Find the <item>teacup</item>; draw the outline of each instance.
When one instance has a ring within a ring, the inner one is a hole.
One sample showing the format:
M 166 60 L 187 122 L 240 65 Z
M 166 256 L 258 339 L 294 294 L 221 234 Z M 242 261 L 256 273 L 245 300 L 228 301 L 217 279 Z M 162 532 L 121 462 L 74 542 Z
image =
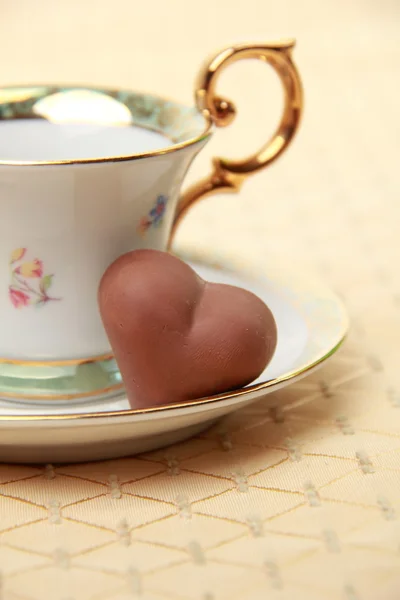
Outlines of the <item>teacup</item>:
M 0 246 L 0 303 L 1 325 L 0 352 L 0 398 L 34 402 L 96 400 L 123 393 L 123 384 L 100 319 L 97 303 L 98 284 L 106 268 L 121 254 L 137 248 L 168 249 L 178 223 L 194 202 L 208 194 L 239 190 L 247 176 L 267 166 L 288 146 L 299 124 L 302 106 L 301 82 L 291 57 L 293 41 L 272 44 L 235 46 L 222 51 L 204 65 L 196 86 L 196 107 L 188 107 L 156 96 L 134 92 L 65 86 L 21 86 L 0 89 L 0 199 L 3 212 Z M 234 104 L 215 95 L 216 80 L 223 68 L 242 58 L 256 58 L 271 64 L 280 76 L 285 92 L 285 103 L 282 118 L 275 135 L 260 151 L 242 161 L 214 158 L 212 174 L 180 196 L 181 185 L 190 164 L 212 135 L 214 127 L 229 125 L 235 113 Z

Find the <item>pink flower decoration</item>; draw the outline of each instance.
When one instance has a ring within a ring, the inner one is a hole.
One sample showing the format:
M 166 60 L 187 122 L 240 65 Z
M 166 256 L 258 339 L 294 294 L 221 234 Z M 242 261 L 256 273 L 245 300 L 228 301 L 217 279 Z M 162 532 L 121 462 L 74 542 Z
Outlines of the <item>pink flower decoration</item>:
M 43 261 L 36 259 L 32 261 L 24 263 L 19 267 L 15 269 L 15 273 L 22 275 L 23 277 L 34 278 L 41 278 L 43 275 Z
M 50 301 L 60 300 L 61 299 L 49 295 L 49 289 L 52 287 L 54 274 L 44 274 L 43 261 L 36 258 L 32 260 L 24 260 L 27 252 L 27 248 L 17 248 L 10 254 L 10 270 L 9 297 L 11 302 L 15 308 L 30 306 L 42 306 L 46 304 Z
M 19 308 L 23 307 L 28 306 L 30 301 L 30 297 L 26 293 L 14 288 L 10 286 L 9 289 L 9 296 L 11 301 L 15 308 Z

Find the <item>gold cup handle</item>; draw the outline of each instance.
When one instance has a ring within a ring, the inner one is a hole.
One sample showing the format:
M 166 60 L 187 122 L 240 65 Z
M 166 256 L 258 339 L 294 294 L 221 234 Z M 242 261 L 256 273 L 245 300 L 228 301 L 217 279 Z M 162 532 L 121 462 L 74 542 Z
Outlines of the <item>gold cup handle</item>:
M 200 199 L 219 192 L 238 192 L 246 178 L 251 174 L 259 171 L 271 163 L 286 149 L 298 128 L 303 106 L 302 86 L 300 77 L 291 57 L 295 43 L 293 39 L 264 45 L 239 45 L 224 50 L 204 65 L 199 74 L 196 86 L 196 102 L 199 109 L 218 127 L 224 127 L 231 123 L 236 113 L 234 104 L 228 100 L 218 97 L 215 92 L 218 76 L 226 67 L 239 60 L 256 58 L 270 64 L 278 74 L 283 85 L 285 95 L 284 108 L 280 123 L 274 135 L 259 151 L 243 160 L 230 160 L 222 158 L 214 158 L 212 173 L 188 189 L 180 200 L 172 227 L 171 241 L 176 231 L 177 227 L 191 206 Z

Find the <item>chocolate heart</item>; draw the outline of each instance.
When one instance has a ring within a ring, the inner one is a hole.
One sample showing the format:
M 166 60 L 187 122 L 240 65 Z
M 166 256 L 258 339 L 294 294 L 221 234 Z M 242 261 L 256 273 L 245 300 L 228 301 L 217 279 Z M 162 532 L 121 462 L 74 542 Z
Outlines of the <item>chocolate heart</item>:
M 137 250 L 122 256 L 108 268 L 102 279 L 99 290 L 99 305 L 104 325 L 123 378 L 131 405 L 136 408 L 194 399 L 242 387 L 258 377 L 270 360 L 275 349 L 277 335 L 275 322 L 271 312 L 257 296 L 243 289 L 229 285 L 209 283 L 201 279 L 190 266 L 170 254 L 153 250 Z

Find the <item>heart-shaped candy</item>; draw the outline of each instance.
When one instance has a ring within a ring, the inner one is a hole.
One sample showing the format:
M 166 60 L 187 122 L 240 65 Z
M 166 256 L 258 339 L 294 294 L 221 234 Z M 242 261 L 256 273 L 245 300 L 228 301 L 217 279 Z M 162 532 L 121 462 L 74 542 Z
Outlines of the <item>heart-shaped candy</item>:
M 190 266 L 168 253 L 151 250 L 136 250 L 120 257 L 107 270 L 102 279 L 99 290 L 99 303 L 102 319 L 125 384 L 129 400 L 133 407 L 143 407 L 185 401 L 239 388 L 248 384 L 260 375 L 274 353 L 277 337 L 276 325 L 271 312 L 261 299 L 248 291 L 234 286 L 210 283 L 201 279 Z

